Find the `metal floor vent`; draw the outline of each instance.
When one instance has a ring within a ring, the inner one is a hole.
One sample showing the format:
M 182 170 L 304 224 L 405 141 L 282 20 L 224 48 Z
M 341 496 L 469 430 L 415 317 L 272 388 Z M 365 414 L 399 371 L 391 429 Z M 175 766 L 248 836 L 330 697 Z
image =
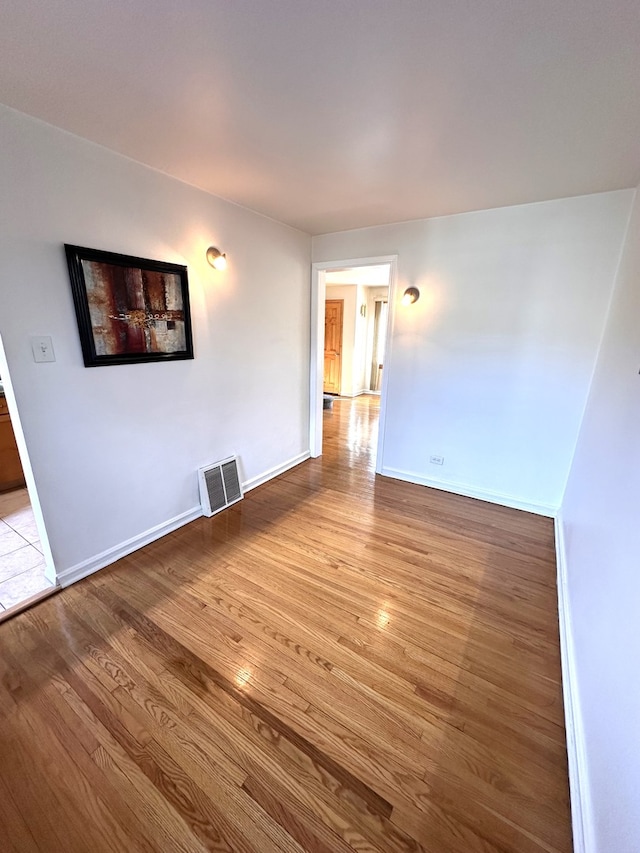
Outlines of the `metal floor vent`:
M 238 473 L 237 458 L 231 457 L 215 464 L 198 469 L 199 490 L 202 509 L 205 516 L 211 516 L 242 499 L 243 495 Z

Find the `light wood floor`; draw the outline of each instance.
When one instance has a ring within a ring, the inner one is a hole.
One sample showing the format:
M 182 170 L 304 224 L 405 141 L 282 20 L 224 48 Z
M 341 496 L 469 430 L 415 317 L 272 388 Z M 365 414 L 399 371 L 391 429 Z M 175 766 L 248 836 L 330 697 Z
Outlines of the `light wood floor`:
M 545 519 L 372 475 L 371 443 L 377 427 L 376 397 L 337 402 L 325 416 L 326 454 L 249 493 L 244 501 L 213 519 L 200 519 L 0 626 L 0 848 L 4 851 L 248 851 L 488 853 L 567 853 L 571 850 L 565 743 L 561 698 L 552 522 Z

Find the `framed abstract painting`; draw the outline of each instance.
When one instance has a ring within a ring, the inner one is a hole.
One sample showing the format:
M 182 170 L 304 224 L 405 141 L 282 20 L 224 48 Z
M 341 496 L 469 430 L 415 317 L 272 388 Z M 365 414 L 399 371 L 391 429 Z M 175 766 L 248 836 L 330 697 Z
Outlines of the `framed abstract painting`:
M 66 253 L 85 367 L 187 359 L 193 359 L 193 345 L 186 266 L 64 244 Z

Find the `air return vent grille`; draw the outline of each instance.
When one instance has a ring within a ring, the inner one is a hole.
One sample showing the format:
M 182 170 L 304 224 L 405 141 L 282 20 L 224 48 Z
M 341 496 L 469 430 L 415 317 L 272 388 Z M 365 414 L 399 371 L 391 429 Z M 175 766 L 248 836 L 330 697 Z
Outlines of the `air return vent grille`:
M 199 468 L 198 475 L 201 504 L 204 516 L 211 516 L 234 503 L 242 499 L 243 495 L 238 473 L 237 457 L 231 457 L 206 467 Z

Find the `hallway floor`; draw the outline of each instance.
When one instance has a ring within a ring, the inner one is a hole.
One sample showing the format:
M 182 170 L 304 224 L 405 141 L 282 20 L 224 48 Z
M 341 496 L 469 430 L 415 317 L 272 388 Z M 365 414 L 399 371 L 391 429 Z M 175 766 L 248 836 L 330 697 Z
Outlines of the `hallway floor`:
M 45 562 L 33 513 L 26 488 L 0 493 L 0 617 L 6 611 L 22 603 L 35 595 L 54 587 L 45 577 Z

